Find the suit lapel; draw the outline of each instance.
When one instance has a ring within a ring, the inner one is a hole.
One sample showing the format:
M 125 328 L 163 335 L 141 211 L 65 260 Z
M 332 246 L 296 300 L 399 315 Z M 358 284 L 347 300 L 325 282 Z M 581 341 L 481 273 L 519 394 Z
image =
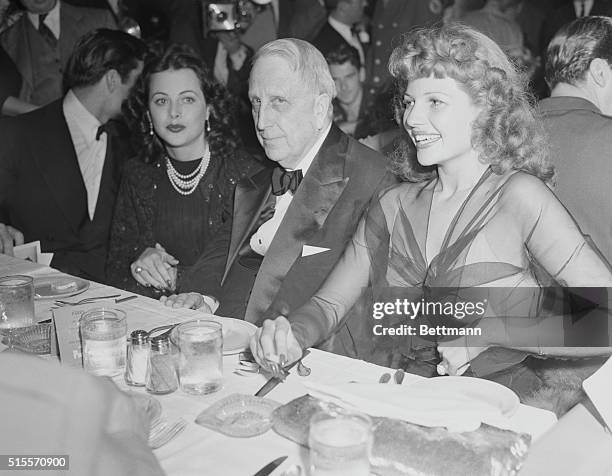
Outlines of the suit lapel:
M 237 184 L 235 194 L 231 237 L 225 271 L 222 280 L 223 283 L 229 271 L 241 248 L 251 233 L 253 227 L 257 221 L 262 210 L 270 196 L 271 192 L 270 178 L 271 174 L 271 169 L 265 168 L 250 178 L 242 180 Z
M 82 218 L 86 212 L 87 196 L 70 133 L 63 114 L 61 99 L 49 106 L 46 116 L 43 120 L 39 130 L 44 131 L 39 137 L 38 144 L 32 146 L 37 151 L 34 155 L 37 165 L 49 188 L 50 195 L 55 199 L 73 230 L 77 232 Z
M 311 165 L 290 205 L 264 258 L 258 273 L 247 308 L 246 319 L 256 319 L 271 303 L 279 289 L 281 282 L 302 252 L 303 246 L 309 243 L 324 225 L 328 215 L 338 200 L 348 182 L 344 174 L 345 161 L 348 151 L 348 137 L 343 134 L 333 125 L 329 134 Z

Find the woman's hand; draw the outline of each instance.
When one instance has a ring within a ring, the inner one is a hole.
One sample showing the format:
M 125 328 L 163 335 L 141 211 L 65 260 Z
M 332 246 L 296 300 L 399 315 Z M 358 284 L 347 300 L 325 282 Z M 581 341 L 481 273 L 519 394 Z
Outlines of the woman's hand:
M 135 280 L 142 285 L 147 287 L 152 286 L 158 289 L 163 289 L 174 290 L 176 285 L 176 279 L 178 260 L 168 253 L 165 250 L 158 242 L 154 248 L 148 248 L 143 251 L 137 260 L 131 264 L 131 273 Z
M 302 357 L 303 350 L 293 334 L 289 321 L 284 316 L 280 316 L 273 320 L 265 320 L 263 324 L 252 337 L 250 343 L 250 348 L 253 355 L 257 362 L 266 370 L 272 370 L 270 367 L 270 362 L 280 365 L 282 367 L 296 361 Z

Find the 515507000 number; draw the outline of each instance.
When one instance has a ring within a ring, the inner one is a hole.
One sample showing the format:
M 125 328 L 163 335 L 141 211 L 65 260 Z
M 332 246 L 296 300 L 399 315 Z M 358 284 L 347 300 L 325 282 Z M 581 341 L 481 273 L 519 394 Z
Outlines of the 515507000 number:
M 69 455 L 0 455 L 0 470 L 11 470 L 15 471 L 22 470 L 69 470 Z

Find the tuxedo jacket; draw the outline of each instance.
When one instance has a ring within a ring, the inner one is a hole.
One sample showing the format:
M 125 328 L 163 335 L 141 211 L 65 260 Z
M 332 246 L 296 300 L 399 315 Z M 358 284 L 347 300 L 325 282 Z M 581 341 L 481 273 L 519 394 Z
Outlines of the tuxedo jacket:
M 223 309 L 232 309 L 232 316 L 260 324 L 264 319 L 287 314 L 303 304 L 315 293 L 338 260 L 355 231 L 360 218 L 373 196 L 396 180 L 387 170 L 387 161 L 383 156 L 344 134 L 337 127 L 333 126 L 304 177 L 259 267 L 251 269 L 243 265 L 243 250 L 248 247 L 250 238 L 262 223 L 260 217 L 272 199 L 270 181 L 272 168 L 264 168 L 249 178 L 239 182 L 236 187 L 233 220 L 219 235 L 218 239 L 201 258 L 179 281 L 180 292 L 195 291 L 215 295 L 222 302 L 218 314 L 231 314 Z
M 70 134 L 63 112 L 61 99 L 32 112 L 11 118 L 0 118 L 0 216 L 0 222 L 12 225 L 23 233 L 26 242 L 40 240 L 42 251 L 55 253 L 51 265 L 61 270 L 101 282 L 105 280 L 104 270 L 111 220 L 123 162 L 129 152 L 123 150 L 122 143 L 111 133 L 107 135 L 107 148 L 94 219 L 90 220 L 87 209 L 87 194 Z
M 57 50 L 52 49 L 39 35 L 26 14 L 21 17 L 18 21 L 0 35 L 0 43 L 17 67 L 22 79 L 22 85 L 19 98 L 25 101 L 38 105 L 47 104 L 63 95 L 62 75 L 77 40 L 86 33 L 98 28 L 116 28 L 116 24 L 110 12 L 102 9 L 75 7 L 62 1 L 60 8 L 60 33 Z

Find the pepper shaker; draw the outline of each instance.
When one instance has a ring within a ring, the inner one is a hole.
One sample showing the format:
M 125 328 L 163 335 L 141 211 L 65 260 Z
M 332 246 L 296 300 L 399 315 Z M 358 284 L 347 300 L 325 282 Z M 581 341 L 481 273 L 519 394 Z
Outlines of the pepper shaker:
M 130 335 L 127 352 L 127 362 L 125 376 L 125 380 L 128 385 L 141 387 L 145 386 L 150 346 L 148 332 L 141 330 L 135 330 Z
M 178 379 L 174 359 L 172 352 L 170 340 L 168 335 L 162 334 L 151 339 L 149 357 L 146 376 L 146 389 L 149 393 L 158 394 L 165 394 L 173 392 L 178 389 Z

